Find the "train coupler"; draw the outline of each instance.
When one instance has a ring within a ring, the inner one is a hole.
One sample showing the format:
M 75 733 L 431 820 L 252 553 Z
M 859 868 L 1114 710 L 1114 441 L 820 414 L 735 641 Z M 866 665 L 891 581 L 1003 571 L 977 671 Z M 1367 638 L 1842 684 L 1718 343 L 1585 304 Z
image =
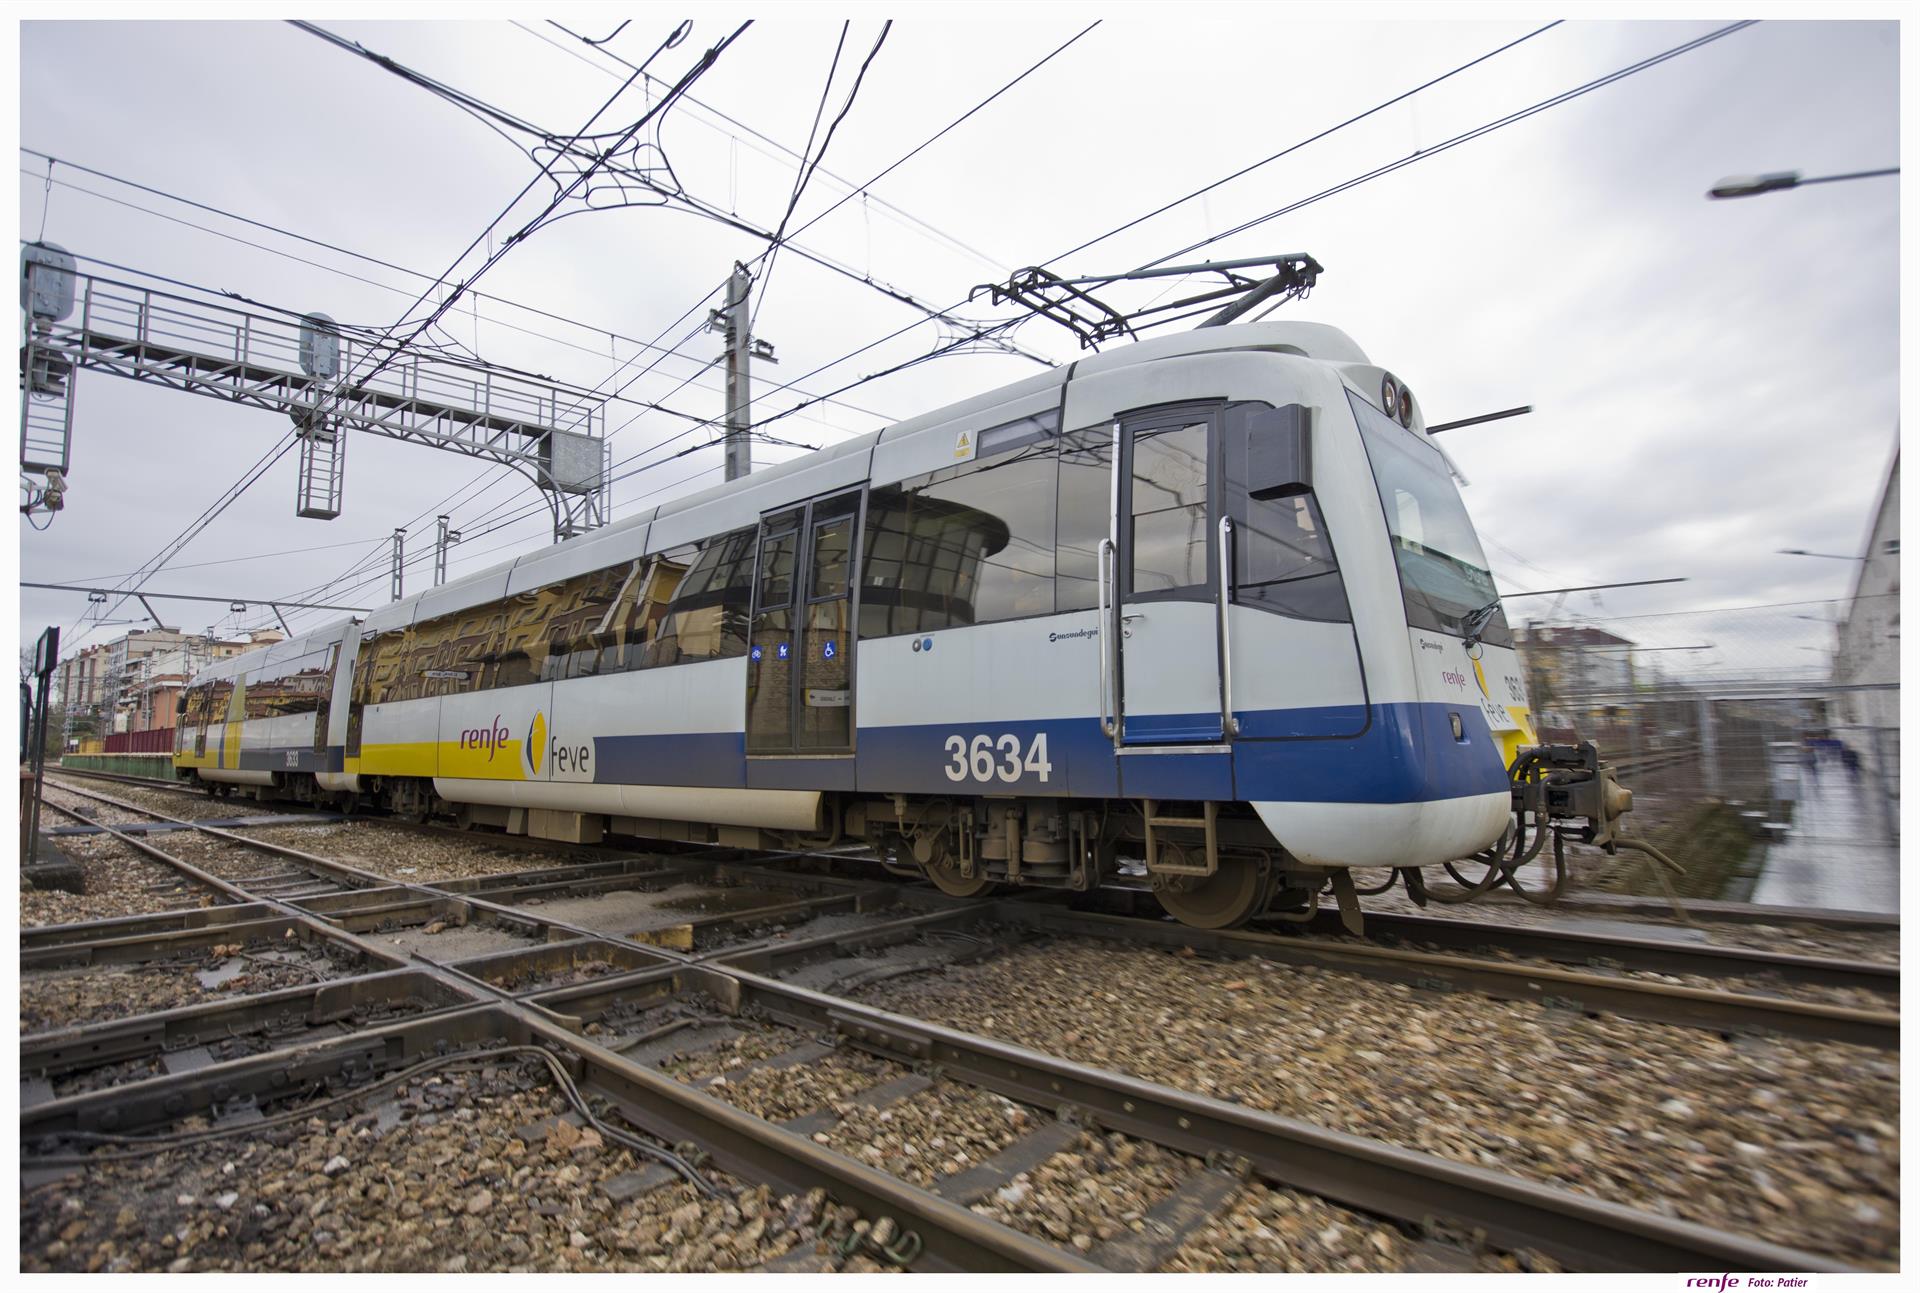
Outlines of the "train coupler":
M 1613 766 L 1601 760 L 1595 743 L 1588 741 L 1577 745 L 1555 744 L 1521 748 L 1510 769 L 1513 811 L 1550 820 L 1558 831 L 1565 824 L 1582 823 L 1569 834 L 1580 841 L 1614 853 L 1619 833 L 1620 818 L 1632 808 L 1633 792 L 1620 784 Z

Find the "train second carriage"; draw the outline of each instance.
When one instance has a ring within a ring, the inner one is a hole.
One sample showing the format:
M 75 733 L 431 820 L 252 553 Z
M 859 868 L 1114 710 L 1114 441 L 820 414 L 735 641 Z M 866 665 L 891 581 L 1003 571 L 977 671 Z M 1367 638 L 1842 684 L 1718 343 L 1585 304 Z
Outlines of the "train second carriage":
M 1137 342 L 808 455 L 205 671 L 186 693 L 177 760 L 183 772 L 213 786 L 396 811 L 581 843 L 613 835 L 756 848 L 871 843 L 890 864 L 962 897 L 1007 884 L 1085 890 L 1128 873 L 1150 885 L 1170 914 L 1194 926 L 1229 927 L 1267 909 L 1305 911 L 1329 888 L 1352 911 L 1352 867 L 1415 868 L 1483 853 L 1513 836 L 1520 752 L 1535 747 L 1527 692 L 1487 564 L 1447 462 L 1407 388 L 1334 327 L 1294 322 L 1221 327 Z

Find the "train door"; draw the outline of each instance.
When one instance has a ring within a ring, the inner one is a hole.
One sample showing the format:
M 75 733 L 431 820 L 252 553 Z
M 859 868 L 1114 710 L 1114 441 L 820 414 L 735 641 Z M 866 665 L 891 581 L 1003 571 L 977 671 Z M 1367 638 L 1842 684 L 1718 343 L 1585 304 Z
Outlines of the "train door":
M 1218 454 L 1218 406 L 1190 406 L 1126 415 L 1117 424 L 1112 579 L 1118 674 L 1118 739 L 1121 747 L 1216 746 L 1224 739 L 1216 582 L 1220 493 L 1214 462 Z
M 746 752 L 750 755 L 846 755 L 853 751 L 854 573 L 858 566 L 860 491 L 824 497 L 762 516 L 759 533 L 746 686 Z

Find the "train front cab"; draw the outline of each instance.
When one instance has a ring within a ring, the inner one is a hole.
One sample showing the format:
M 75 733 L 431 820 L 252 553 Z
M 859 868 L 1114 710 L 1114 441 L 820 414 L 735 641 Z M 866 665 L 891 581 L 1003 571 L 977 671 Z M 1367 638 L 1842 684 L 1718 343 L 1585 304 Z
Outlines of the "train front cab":
M 1483 555 L 1443 456 L 1426 436 L 1410 403 L 1405 426 L 1360 394 L 1391 381 L 1332 329 L 1315 353 L 1212 354 L 1163 360 L 1149 383 L 1142 369 L 1077 377 L 1068 389 L 1069 425 L 1085 425 L 1090 405 L 1128 398 L 1121 385 L 1229 388 L 1234 399 L 1119 407 L 1111 423 L 1111 537 L 1098 546 L 1099 624 L 1111 641 L 1102 652 L 1101 727 L 1114 744 L 1119 794 L 1141 805 L 1150 838 L 1157 813 L 1179 826 L 1158 833 L 1176 844 L 1171 867 L 1161 839 L 1148 844 L 1161 903 L 1192 925 L 1233 924 L 1283 888 L 1302 898 L 1350 866 L 1420 866 L 1468 856 L 1497 842 L 1510 820 L 1509 760 L 1532 736 L 1525 693 Z M 1195 822 L 1208 801 L 1247 805 L 1283 853 L 1222 846 L 1198 876 Z M 1495 602 L 1471 649 L 1464 622 Z M 1070 482 L 1068 445 L 1062 467 L 1063 514 Z

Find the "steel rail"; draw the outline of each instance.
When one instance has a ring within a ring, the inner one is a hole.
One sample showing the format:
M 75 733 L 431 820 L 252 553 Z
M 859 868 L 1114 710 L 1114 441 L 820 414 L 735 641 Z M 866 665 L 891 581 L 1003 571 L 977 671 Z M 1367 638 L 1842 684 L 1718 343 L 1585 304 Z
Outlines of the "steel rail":
M 1624 969 L 1719 978 L 1776 976 L 1786 982 L 1869 991 L 1898 998 L 1899 967 L 1870 961 L 1708 946 L 1662 939 L 1487 924 L 1408 914 L 1369 912 L 1368 932 L 1457 950 L 1487 947 L 1566 964 L 1612 963 Z M 1551 991 L 1543 989 L 1523 995 L 1578 1009 L 1598 1008 L 1663 1021 L 1716 1029 L 1724 1022 L 1711 1010 L 1702 1012 L 1699 1002 L 1659 991 L 1676 987 L 1610 976 L 1588 976 Z M 1897 1047 L 1897 1018 L 1889 1012 L 1861 1011 L 1824 1015 L 1791 1009 L 1758 1019 L 1754 1007 L 1729 1002 L 1727 1027 L 1764 1029 L 1798 1035 Z M 526 885 L 484 886 L 463 883 L 460 898 L 488 908 L 512 909 L 506 902 Z M 1464 975 L 1476 990 L 1494 991 L 1488 983 L 1503 980 L 1493 973 L 1498 963 L 1448 961 L 1454 981 Z M 780 914 L 778 905 L 760 914 L 753 911 L 698 918 L 687 923 L 696 928 L 737 925 Z M 842 895 L 800 901 L 801 909 L 841 905 Z M 1331 914 L 1323 913 L 1313 923 L 1322 933 L 1335 934 Z M 1140 890 L 1119 886 L 1107 892 L 1137 902 Z M 165 819 L 165 815 L 97 796 L 105 802 Z M 556 923 L 556 927 L 583 936 L 601 936 L 591 931 Z M 863 909 L 864 897 L 850 899 L 855 910 Z M 1508 967 L 1511 973 L 1527 974 L 1527 967 Z M 88 794 L 68 785 L 68 793 Z M 212 835 L 217 828 L 199 827 Z
M 1746 903 L 1704 899 L 1684 899 L 1684 908 L 1700 921 L 1770 925 L 1810 925 L 1867 932 L 1898 932 L 1902 921 L 1898 912 L 1890 913 Z M 1672 906 L 1663 899 L 1590 892 L 1561 900 L 1557 908 L 1573 914 L 1592 913 L 1616 918 L 1641 916 L 1672 917 Z M 1497 890 L 1486 899 L 1489 907 L 1520 906 L 1525 902 L 1516 896 Z
M 287 846 L 242 836 L 89 791 L 67 787 L 67 791 L 120 809 L 191 827 L 194 832 L 255 852 L 284 858 L 343 883 L 349 889 L 370 890 L 396 887 L 393 878 Z M 556 928 L 574 937 L 609 937 L 590 929 L 468 895 L 449 892 L 427 883 L 409 883 L 403 887 L 439 900 L 451 902 L 466 915 L 477 910 L 498 923 L 528 927 L 536 937 Z M 189 873 L 245 901 L 268 899 L 232 885 L 194 867 Z M 183 869 L 191 866 L 151 846 L 135 844 L 145 853 Z M 132 844 L 133 837 L 103 826 L 110 835 Z M 678 956 L 667 948 L 646 948 L 664 955 Z M 69 809 L 60 810 L 79 817 Z
M 1517 926 L 1399 913 L 1368 913 L 1366 938 L 1380 936 L 1455 949 L 1494 947 L 1520 955 L 1575 964 L 1611 963 L 1627 969 L 1715 977 L 1754 977 L 1774 975 L 1797 984 L 1864 989 L 1897 997 L 1900 990 L 1899 965 L 1859 960 L 1721 946 L 1677 940 L 1539 926 Z M 1316 933 L 1334 934 L 1339 930 L 1338 913 L 1323 911 L 1310 926 Z
M 1862 1009 L 1795 999 L 1713 991 L 1617 976 L 1589 974 L 1559 968 L 1251 932 L 1203 930 L 1181 925 L 1012 900 L 1001 903 L 1001 913 L 1008 922 L 1041 932 L 1258 958 L 1294 965 L 1343 971 L 1431 990 L 1470 991 L 1498 998 L 1524 1000 L 1580 1012 L 1603 1012 L 1725 1033 L 1757 1031 L 1898 1050 L 1898 1012 Z
M 573 938 L 605 939 L 675 959 L 690 959 L 691 953 L 635 937 L 611 934 L 527 910 L 498 900 L 505 897 L 525 897 L 529 890 L 577 891 L 597 881 L 559 881 L 542 885 L 510 884 L 493 888 L 458 891 L 435 884 L 415 881 L 398 882 L 393 878 L 287 846 L 240 835 L 87 790 L 66 786 L 65 792 L 180 826 L 243 848 L 285 858 L 362 892 L 395 886 L 453 904 L 463 916 L 477 911 L 497 923 L 529 927 L 539 936 L 550 938 L 556 929 Z M 882 905 L 893 896 L 888 886 L 818 877 L 790 877 L 788 881 L 831 888 L 831 893 L 795 900 L 789 899 L 727 913 L 695 915 L 674 924 L 691 930 L 720 928 L 787 916 L 797 909 L 821 911 L 834 906 L 851 906 L 854 911 L 864 910 L 868 902 L 877 900 Z M 663 860 L 664 864 L 643 875 L 664 880 L 698 869 L 726 868 L 730 863 L 722 859 L 692 859 L 676 862 Z M 631 884 L 640 875 L 624 870 L 598 882 L 610 885 Z M 302 901 L 325 900 L 333 895 L 319 895 Z M 642 860 L 624 856 L 608 863 Z M 512 873 L 500 878 L 519 878 Z
M 960 1271 L 1019 1270 L 1092 1272 L 1101 1269 L 1071 1250 L 1055 1247 L 856 1162 L 598 1046 L 567 1025 L 577 1022 L 452 966 L 411 953 L 410 959 L 458 996 L 484 995 L 476 1008 L 364 1031 L 331 1043 L 280 1048 L 179 1075 L 158 1077 L 22 1107 L 22 1142 L 60 1130 L 94 1131 L 147 1125 L 210 1109 L 246 1089 L 271 1091 L 418 1058 L 448 1042 L 448 1030 L 472 1040 L 512 1040 L 558 1050 L 636 1126 L 670 1144 L 690 1138 L 704 1145 L 721 1168 L 796 1193 L 826 1182 L 836 1198 L 871 1218 L 890 1216 L 914 1229 L 924 1245 L 921 1261 L 930 1268 Z M 394 957 L 274 899 L 258 899 L 230 885 L 244 899 L 286 911 L 319 936 L 365 949 L 391 965 Z M 151 1034 L 155 1021 L 149 1016 L 114 1021 L 93 1036 Z M 187 872 L 200 869 L 148 845 L 141 849 Z M 91 957 L 92 945 L 68 943 L 51 950 Z M 83 1027 L 67 1044 L 89 1046 L 94 1040 Z M 222 929 L 191 931 L 201 941 L 220 939 Z M 226 1004 L 230 1010 L 260 1005 L 243 998 Z M 106 832 L 136 847 L 140 842 L 109 827 Z M 474 1038 L 474 1024 L 485 1023 L 484 1038 Z M 670 964 L 651 973 L 678 974 Z
M 1250 1109 L 808 990 L 739 969 L 702 966 L 680 972 L 734 1011 L 755 1010 L 808 1031 L 828 1030 L 858 1048 L 1041 1107 L 1070 1109 L 1084 1124 L 1119 1131 L 1186 1153 L 1241 1158 L 1266 1179 L 1351 1207 L 1424 1228 L 1482 1233 L 1496 1248 L 1539 1250 L 1580 1269 L 1657 1271 L 1722 1270 L 1843 1271 L 1853 1268 L 1836 1259 L 1660 1215 L 1294 1119 Z
M 794 987 L 740 969 L 690 964 L 666 966 L 626 978 L 700 988 L 735 1012 L 752 1008 L 803 1027 L 826 1027 L 854 1045 L 1044 1107 L 1076 1106 L 1101 1125 L 1194 1154 L 1229 1150 L 1273 1180 L 1402 1221 L 1477 1230 L 1502 1247 L 1538 1249 L 1586 1268 L 1847 1270 L 1844 1263 L 1232 1105 Z M 409 1020 L 326 1043 L 231 1060 L 199 1071 L 72 1096 L 23 1110 L 23 1141 L 52 1130 L 138 1125 L 209 1107 L 242 1089 L 267 1089 L 400 1062 L 455 1037 L 540 1043 L 564 1052 L 576 1071 L 642 1129 L 668 1139 L 693 1139 L 710 1147 L 719 1166 L 787 1188 L 810 1187 L 826 1176 L 842 1199 L 870 1215 L 888 1215 L 916 1226 L 927 1242 L 927 1263 L 949 1269 L 1098 1269 L 1076 1254 L 1042 1243 L 811 1143 L 574 1034 L 566 1016 L 479 981 L 493 1001 L 428 1020 Z M 604 992 L 605 982 L 545 993 L 550 1000 Z M 995 903 L 957 914 L 1000 915 L 1032 904 Z M 450 975 L 451 968 L 417 957 L 429 969 Z

